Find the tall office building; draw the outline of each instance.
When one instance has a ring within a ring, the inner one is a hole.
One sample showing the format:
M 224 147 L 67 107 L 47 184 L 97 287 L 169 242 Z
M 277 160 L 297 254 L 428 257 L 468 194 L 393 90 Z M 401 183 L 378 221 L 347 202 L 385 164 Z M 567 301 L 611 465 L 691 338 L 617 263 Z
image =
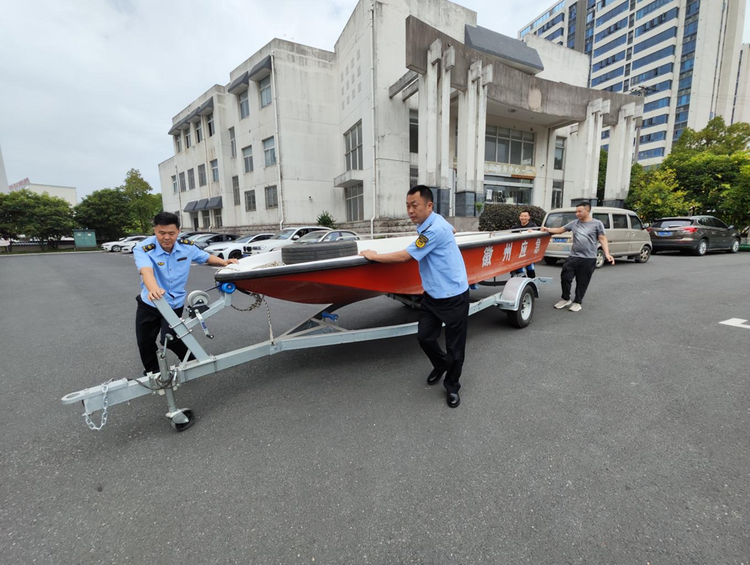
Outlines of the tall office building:
M 532 34 L 589 55 L 591 63 L 589 81 L 591 88 L 644 95 L 644 115 L 636 141 L 636 158 L 643 166 L 659 163 L 685 128 L 702 129 L 712 117 L 720 115 L 730 124 L 733 116 L 748 115 L 742 106 L 743 98 L 736 94 L 743 88 L 738 82 L 742 32 L 747 0 L 560 0 L 518 33 L 520 38 Z M 609 130 L 602 131 L 602 148 L 607 149 Z

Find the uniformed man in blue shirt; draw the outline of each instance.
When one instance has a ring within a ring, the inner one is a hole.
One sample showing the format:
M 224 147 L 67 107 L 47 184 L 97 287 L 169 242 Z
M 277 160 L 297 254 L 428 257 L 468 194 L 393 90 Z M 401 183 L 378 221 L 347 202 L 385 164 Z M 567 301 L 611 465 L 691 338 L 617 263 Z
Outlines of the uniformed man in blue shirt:
M 465 264 L 456 242 L 452 226 L 441 216 L 433 211 L 433 195 L 429 186 L 417 185 L 409 190 L 406 201 L 409 218 L 417 225 L 418 238 L 403 251 L 381 254 L 371 250 L 365 250 L 360 253 L 369 260 L 384 263 L 396 263 L 417 260 L 424 290 L 418 327 L 418 341 L 433 365 L 433 369 L 427 379 L 429 385 L 437 384 L 445 374 L 444 385 L 447 392 L 447 403 L 453 409 L 460 404 L 459 389 L 465 350 L 468 322 L 469 300 L 469 289 Z M 446 326 L 446 352 L 443 352 L 437 341 L 441 333 L 442 323 Z
M 161 212 L 154 217 L 154 235 L 140 242 L 133 249 L 135 262 L 141 276 L 141 292 L 136 299 L 138 303 L 136 315 L 136 335 L 141 359 L 146 372 L 159 373 L 156 339 L 160 332 L 162 344 L 167 333 L 175 335 L 152 302 L 163 297 L 178 316 L 182 315 L 186 293 L 185 288 L 192 262 L 221 266 L 239 262 L 235 259 L 224 260 L 209 254 L 198 248 L 189 240 L 179 239 L 180 223 L 177 215 L 167 212 Z M 169 340 L 168 347 L 182 360 L 188 352 L 187 347 L 178 339 Z

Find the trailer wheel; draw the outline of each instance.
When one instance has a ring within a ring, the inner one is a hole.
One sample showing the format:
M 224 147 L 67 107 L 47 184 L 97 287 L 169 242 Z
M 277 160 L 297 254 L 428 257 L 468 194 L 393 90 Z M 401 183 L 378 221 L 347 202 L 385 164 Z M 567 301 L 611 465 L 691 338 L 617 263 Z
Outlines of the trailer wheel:
M 281 248 L 282 260 L 284 264 L 289 265 L 313 261 L 337 258 L 358 255 L 358 247 L 356 241 L 336 241 L 334 242 L 294 244 L 288 245 Z
M 510 325 L 517 328 L 524 328 L 529 325 L 533 316 L 534 306 L 534 293 L 531 287 L 527 285 L 522 294 L 519 303 L 519 309 L 515 311 L 507 311 L 506 314 Z
M 170 422 L 172 427 L 178 432 L 183 432 L 192 427 L 195 422 L 195 418 L 192 410 L 183 410 L 183 415 L 188 419 L 188 423 L 177 423 L 172 420 Z

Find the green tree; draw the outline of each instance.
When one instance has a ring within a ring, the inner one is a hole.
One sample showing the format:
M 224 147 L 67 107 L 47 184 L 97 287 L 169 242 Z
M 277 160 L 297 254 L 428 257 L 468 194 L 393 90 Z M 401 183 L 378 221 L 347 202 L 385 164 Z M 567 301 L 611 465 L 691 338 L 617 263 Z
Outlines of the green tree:
M 600 206 L 605 198 L 606 174 L 608 158 L 608 151 L 601 149 L 600 152 L 597 186 L 597 201 Z
M 131 169 L 126 175 L 125 184 L 120 187 L 128 201 L 134 227 L 142 234 L 148 233 L 152 226 L 153 217 L 162 210 L 162 201 L 159 195 L 151 194 L 152 188 L 147 181 L 145 181 L 137 169 Z
M 318 225 L 334 229 L 336 226 L 336 221 L 328 211 L 325 210 L 319 214 L 316 220 L 317 224 Z
M 750 124 L 741 122 L 726 126 L 724 119 L 718 116 L 709 121 L 705 128 L 699 131 L 686 128 L 674 145 L 668 158 L 677 159 L 693 156 L 697 153 L 708 152 L 718 155 L 728 155 L 746 150 L 750 142 Z
M 28 190 L 19 190 L 4 195 L 0 201 L 0 229 L 5 237 L 16 237 L 22 234 L 30 238 L 38 239 L 42 245 L 46 242 L 55 247 L 60 238 L 71 235 L 74 224 L 73 214 L 70 204 L 62 198 L 52 197 L 46 193 L 40 194 L 34 193 Z
M 725 188 L 719 208 L 719 212 L 721 216 L 727 223 L 735 225 L 738 229 L 743 230 L 750 226 L 750 164 L 741 166 L 740 173 L 732 184 Z
M 650 222 L 660 217 L 687 214 L 693 204 L 685 199 L 687 194 L 685 190 L 680 190 L 674 172 L 668 169 L 657 169 L 647 174 L 639 175 L 636 184 L 632 186 L 625 204 L 627 208 L 634 209 L 644 221 Z
M 129 201 L 121 188 L 112 189 L 107 188 L 93 192 L 82 200 L 74 209 L 76 221 L 79 227 L 95 230 L 98 239 L 116 240 L 124 236 L 133 229 L 132 215 Z

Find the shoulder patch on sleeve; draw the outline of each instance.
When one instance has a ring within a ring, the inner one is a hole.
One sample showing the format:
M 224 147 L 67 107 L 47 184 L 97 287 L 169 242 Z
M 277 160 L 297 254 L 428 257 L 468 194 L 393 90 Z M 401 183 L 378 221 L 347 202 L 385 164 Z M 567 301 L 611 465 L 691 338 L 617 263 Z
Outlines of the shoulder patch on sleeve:
M 180 242 L 178 243 L 189 245 L 194 245 L 194 244 L 191 240 L 183 238 L 184 239 L 177 240 Z
M 419 248 L 424 248 L 425 246 L 428 242 L 429 241 L 427 237 L 423 234 L 416 239 L 415 245 Z
M 151 243 L 152 244 L 148 244 L 141 247 L 144 251 L 149 252 L 156 248 L 155 244 Z

